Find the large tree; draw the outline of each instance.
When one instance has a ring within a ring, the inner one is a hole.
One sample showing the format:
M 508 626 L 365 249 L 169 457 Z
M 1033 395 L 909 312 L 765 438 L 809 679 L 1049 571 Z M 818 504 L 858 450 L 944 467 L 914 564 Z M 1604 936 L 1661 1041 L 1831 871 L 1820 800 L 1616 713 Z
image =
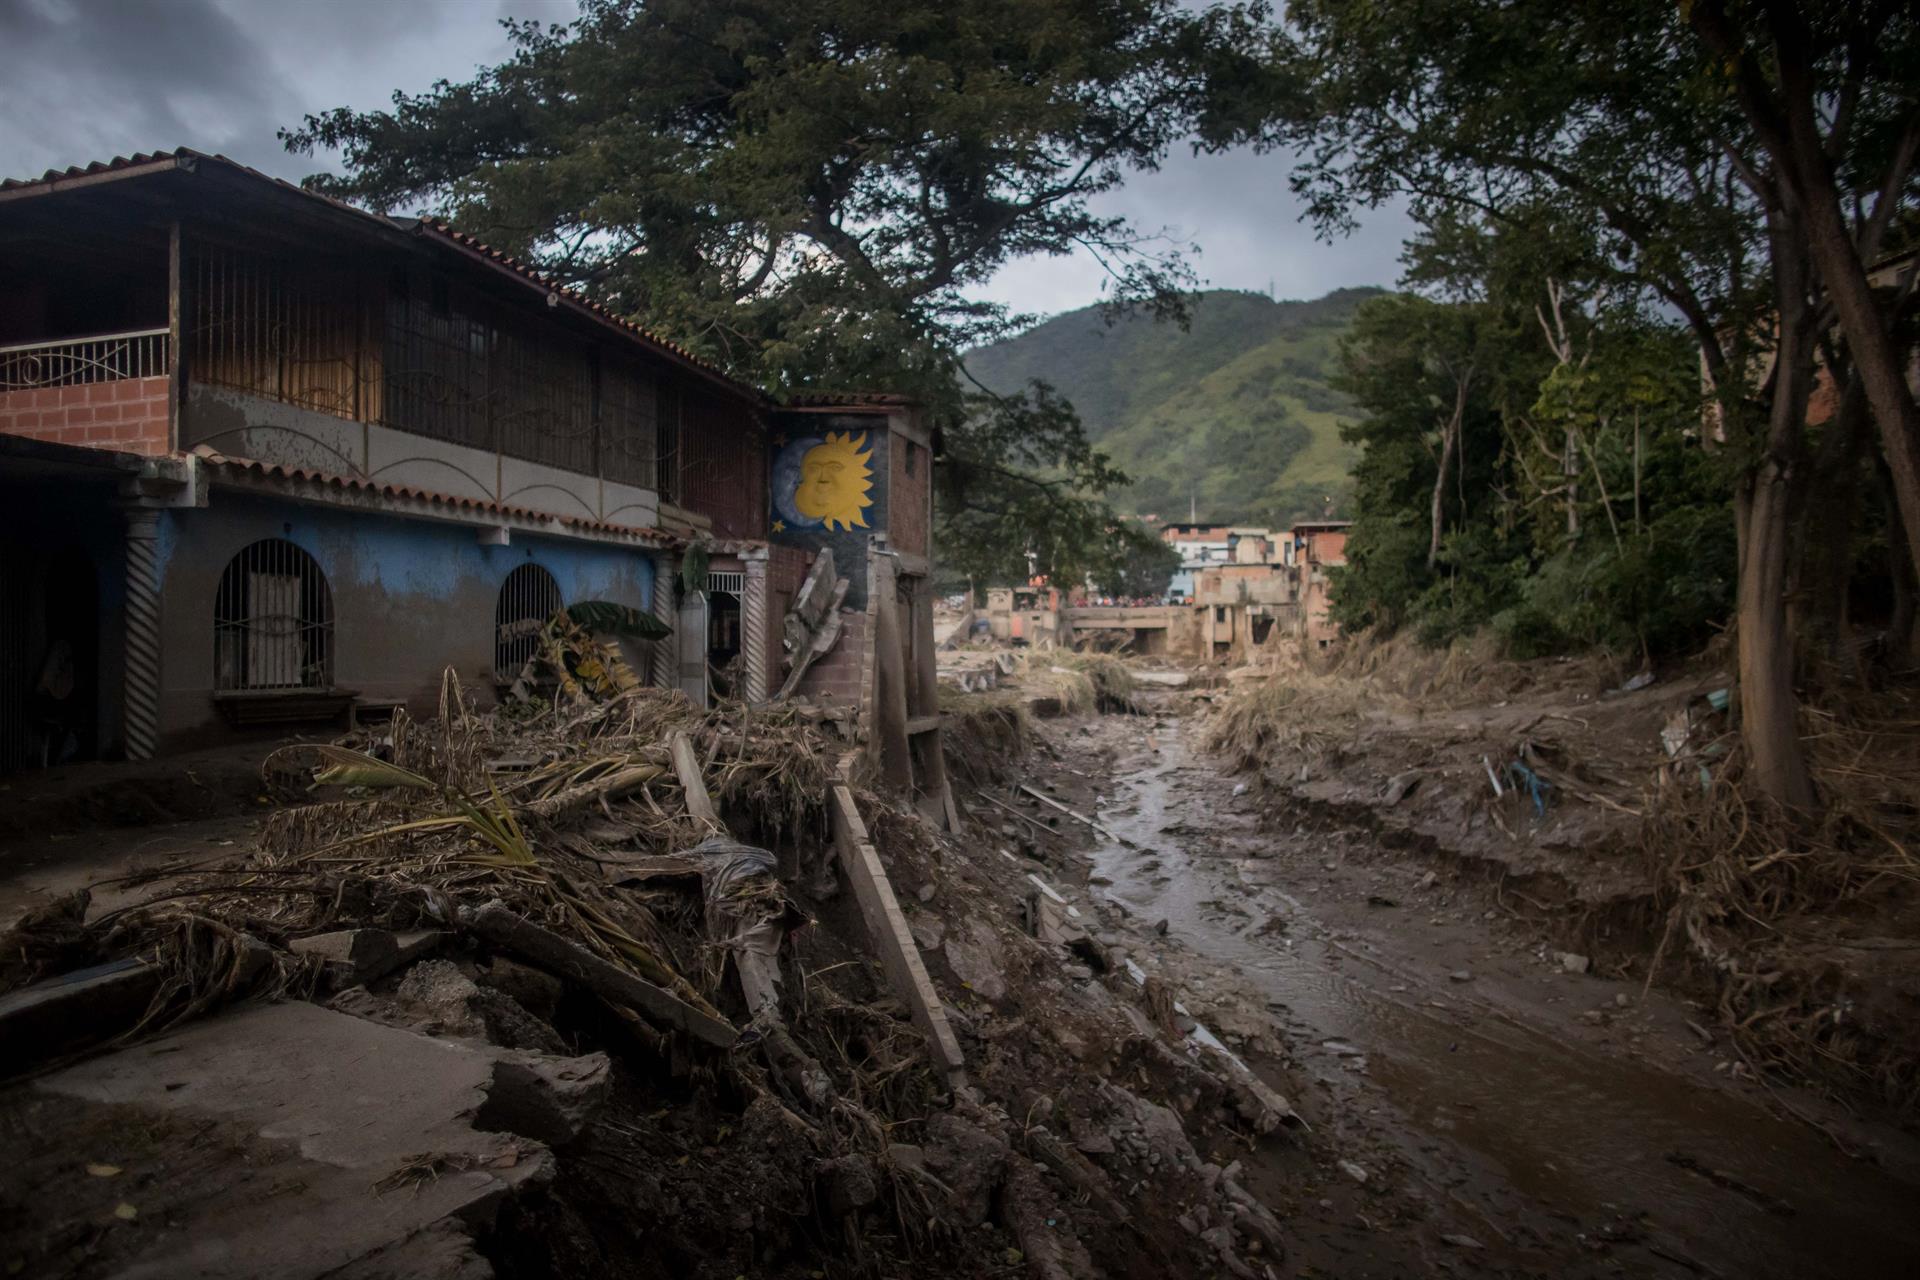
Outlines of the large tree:
M 1874 296 L 1868 276 L 1903 205 L 1911 215 L 1916 161 L 1920 156 L 1920 19 L 1909 0 L 1690 0 L 1679 7 L 1722 74 L 1758 145 L 1742 160 L 1741 177 L 1764 199 L 1792 208 L 1790 234 L 1825 288 L 1858 385 L 1852 394 L 1872 407 L 1910 551 L 1920 549 L 1920 408 L 1906 374 L 1903 344 L 1896 338 L 1896 315 L 1912 289 L 1912 272 L 1885 304 Z M 1827 367 L 1840 377 L 1838 360 Z
M 1764 794 L 1793 811 L 1810 811 L 1816 802 L 1796 726 L 1792 647 L 1785 604 L 1795 524 L 1807 498 L 1800 482 L 1814 351 L 1833 282 L 1812 267 L 1810 248 L 1817 234 L 1800 182 L 1768 151 L 1718 61 L 1707 57 L 1679 10 L 1651 0 L 1605 5 L 1567 4 L 1559 0 L 1296 0 L 1275 52 L 1276 83 L 1264 105 L 1242 93 L 1244 130 L 1304 154 L 1295 181 L 1324 230 L 1338 231 L 1364 206 L 1404 198 L 1429 225 L 1467 209 L 1498 224 L 1552 208 L 1563 226 L 1586 231 L 1579 266 L 1587 282 L 1672 309 L 1690 328 L 1721 411 L 1709 435 L 1739 460 L 1735 497 L 1740 549 L 1738 621 L 1742 727 L 1753 779 Z M 1882 193 L 1862 189 L 1861 172 L 1830 156 L 1850 195 L 1899 203 L 1910 193 L 1904 178 Z
M 1242 46 L 1258 15 L 1235 10 L 1190 11 L 1171 0 L 954 0 L 935 6 L 845 0 L 586 0 L 580 20 L 560 27 L 510 23 L 514 55 L 468 81 L 396 97 L 387 111 L 331 110 L 282 135 L 295 152 L 338 151 L 346 172 L 309 179 L 314 188 L 389 210 L 436 212 L 771 391 L 885 389 L 921 397 L 948 441 L 943 520 L 994 511 L 999 544 L 984 549 L 979 519 L 964 529 L 976 565 L 1018 555 L 1032 537 L 1078 542 L 1110 524 L 1099 490 L 1121 478 L 1086 443 L 1073 416 L 1044 409 L 1028 418 L 1017 470 L 1004 448 L 1006 416 L 1022 406 L 968 398 L 957 377 L 959 350 L 1004 334 L 1022 318 L 969 292 L 1021 256 L 1090 252 L 1109 270 L 1109 301 L 1178 313 L 1189 278 L 1176 246 L 1093 205 L 1129 173 L 1154 167 L 1217 93 L 1248 73 Z

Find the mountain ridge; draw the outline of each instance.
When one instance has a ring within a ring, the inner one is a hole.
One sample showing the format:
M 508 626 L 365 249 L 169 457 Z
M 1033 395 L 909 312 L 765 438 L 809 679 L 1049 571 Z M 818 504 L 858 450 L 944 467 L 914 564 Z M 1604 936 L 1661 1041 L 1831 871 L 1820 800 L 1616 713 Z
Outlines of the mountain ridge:
M 966 354 L 967 371 L 980 383 L 1001 394 L 1019 391 L 1033 378 L 1048 383 L 1073 403 L 1092 438 L 1131 476 L 1132 483 L 1110 495 L 1119 511 L 1182 520 L 1192 508 L 1206 519 L 1238 523 L 1280 524 L 1344 509 L 1355 451 L 1339 439 L 1339 425 L 1353 416 L 1350 405 L 1331 387 L 1339 340 L 1359 303 L 1386 291 L 1362 287 L 1336 290 L 1319 299 L 1276 301 L 1259 292 L 1213 289 L 1197 296 L 1188 330 L 1132 315 L 1109 325 L 1097 306 L 1061 313 L 1019 334 Z

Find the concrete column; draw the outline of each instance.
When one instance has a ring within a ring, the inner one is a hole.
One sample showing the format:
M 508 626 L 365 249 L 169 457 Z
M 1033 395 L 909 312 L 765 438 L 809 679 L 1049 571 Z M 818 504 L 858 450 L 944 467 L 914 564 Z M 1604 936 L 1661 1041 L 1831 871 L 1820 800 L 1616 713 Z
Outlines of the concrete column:
M 678 639 L 678 612 L 675 597 L 675 581 L 679 573 L 680 557 L 676 552 L 662 550 L 653 557 L 654 575 L 650 612 L 675 633 L 651 643 L 649 655 L 648 685 L 667 689 L 677 684 Z
M 744 699 L 751 705 L 763 703 L 768 697 L 768 659 L 772 624 L 769 615 L 768 577 L 769 553 L 766 548 L 755 548 L 742 552 L 744 583 L 742 599 L 742 649 Z
M 128 760 L 145 760 L 153 757 L 158 740 L 158 711 L 161 674 L 161 633 L 158 546 L 159 511 L 137 508 L 126 511 L 126 658 L 123 693 L 123 737 Z

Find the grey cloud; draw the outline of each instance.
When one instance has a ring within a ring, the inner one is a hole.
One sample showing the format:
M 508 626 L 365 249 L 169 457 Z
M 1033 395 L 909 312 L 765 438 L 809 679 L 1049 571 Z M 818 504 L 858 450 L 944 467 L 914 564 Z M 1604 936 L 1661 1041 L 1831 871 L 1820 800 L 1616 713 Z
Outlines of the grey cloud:
M 5 142 L 0 144 L 0 169 L 13 176 L 130 151 L 164 148 L 193 137 L 212 150 L 243 143 L 254 121 L 274 118 L 292 104 L 268 75 L 262 48 L 250 33 L 207 0 L 179 0 L 165 5 L 135 0 L 0 0 L 0 117 L 6 124 Z
M 298 180 L 332 158 L 289 156 L 276 140 L 276 130 L 331 107 L 383 107 L 396 89 L 419 92 L 439 78 L 460 79 L 508 54 L 503 15 L 563 22 L 578 13 L 575 0 L 0 0 L 0 176 L 18 176 L 138 151 L 184 145 L 225 154 L 279 176 Z M 1369 218 L 1359 235 L 1329 244 L 1316 243 L 1287 187 L 1287 158 L 1247 153 L 1194 157 L 1183 152 L 1101 200 L 1102 211 L 1125 214 L 1143 231 L 1163 228 L 1203 249 L 1194 265 L 1211 286 L 1274 290 L 1282 297 L 1314 297 L 1344 284 L 1391 284 L 1407 219 L 1396 209 Z M 1026 312 L 1049 313 L 1089 304 L 1100 297 L 1101 270 L 1089 256 L 1020 262 L 977 292 Z
M 316 167 L 313 160 L 286 155 L 276 138 L 278 128 L 299 124 L 305 114 L 340 106 L 384 106 L 395 89 L 424 90 L 435 78 L 461 78 L 508 52 L 499 18 L 513 15 L 563 21 L 578 12 L 573 0 L 0 0 L 0 175 L 19 176 L 132 152 L 184 145 L 222 153 L 280 176 L 298 178 Z
M 1323 243 L 1300 217 L 1303 208 L 1288 186 L 1291 157 L 1240 150 L 1216 155 L 1175 154 L 1156 172 L 1133 175 L 1122 189 L 1103 196 L 1095 206 L 1102 213 L 1124 215 L 1142 232 L 1165 231 L 1171 244 L 1197 244 L 1200 252 L 1190 260 L 1204 286 L 1274 292 L 1279 298 L 1314 298 L 1343 286 L 1394 284 L 1401 244 L 1413 227 L 1402 208 L 1387 208 L 1363 217 L 1358 232 Z M 1043 315 L 1083 306 L 1099 299 L 1104 272 L 1090 254 L 1014 264 L 977 292 L 977 296 Z

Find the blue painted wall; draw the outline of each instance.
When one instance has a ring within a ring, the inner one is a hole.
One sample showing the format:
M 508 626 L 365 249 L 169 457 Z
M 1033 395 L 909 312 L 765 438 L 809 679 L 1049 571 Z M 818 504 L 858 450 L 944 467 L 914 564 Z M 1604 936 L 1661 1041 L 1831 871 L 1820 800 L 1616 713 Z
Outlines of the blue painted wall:
M 163 621 L 162 733 L 177 740 L 210 734 L 222 724 L 213 704 L 213 607 L 219 579 L 233 557 L 259 538 L 285 538 L 312 554 L 329 581 L 335 621 L 334 684 L 369 696 L 403 698 L 423 713 L 436 704 L 442 669 L 452 666 L 470 691 L 491 699 L 494 615 L 501 584 L 513 568 L 531 561 L 551 571 L 567 603 L 598 598 L 645 609 L 651 598 L 655 566 L 645 550 L 514 532 L 512 546 L 479 546 L 476 528 L 238 496 L 216 488 L 208 508 L 169 512 L 161 530 Z

